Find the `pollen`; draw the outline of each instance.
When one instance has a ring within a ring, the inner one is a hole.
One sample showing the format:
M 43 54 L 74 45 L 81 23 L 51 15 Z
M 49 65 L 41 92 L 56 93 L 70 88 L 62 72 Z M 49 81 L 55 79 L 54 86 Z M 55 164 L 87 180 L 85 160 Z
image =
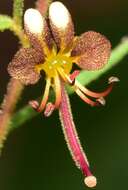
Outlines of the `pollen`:
M 91 188 L 95 187 L 97 183 L 97 180 L 95 176 L 89 176 L 87 177 L 86 177 L 84 181 L 87 186 Z
M 52 51 L 51 55 L 47 57 L 47 58 L 43 64 L 39 64 L 35 66 L 35 68 L 37 72 L 41 72 L 43 70 L 45 73 L 47 77 L 54 78 L 59 69 L 63 69 L 66 74 L 69 74 L 72 68 L 72 58 L 68 56 L 70 55 L 60 53 L 56 53 Z

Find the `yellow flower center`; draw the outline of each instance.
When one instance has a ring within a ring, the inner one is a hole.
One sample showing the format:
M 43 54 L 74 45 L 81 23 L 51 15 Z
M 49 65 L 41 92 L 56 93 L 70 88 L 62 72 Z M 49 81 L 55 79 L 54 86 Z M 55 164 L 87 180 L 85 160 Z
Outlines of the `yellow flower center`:
M 44 63 L 36 65 L 36 68 L 35 68 L 37 72 L 40 72 L 41 70 L 45 70 L 44 71 L 48 77 L 52 78 L 53 77 L 57 74 L 56 73 L 60 68 L 63 69 L 66 74 L 69 74 L 72 68 L 72 61 L 73 61 L 69 54 L 65 54 L 60 52 L 56 53 L 54 49 L 50 54 L 49 57 L 48 55 Z

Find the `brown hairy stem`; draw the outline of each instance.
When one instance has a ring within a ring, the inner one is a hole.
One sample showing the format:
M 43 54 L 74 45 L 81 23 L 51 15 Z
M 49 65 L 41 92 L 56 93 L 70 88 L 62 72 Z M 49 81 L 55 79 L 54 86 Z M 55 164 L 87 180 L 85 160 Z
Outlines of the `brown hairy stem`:
M 7 92 L 4 98 L 3 102 L 1 106 L 0 121 L 0 148 L 2 148 L 4 140 L 5 140 L 10 128 L 10 123 L 11 117 L 13 113 L 17 102 L 21 94 L 24 87 L 20 82 L 21 81 L 11 78 L 9 83 L 8 84 L 7 88 Z
M 52 2 L 52 0 L 37 0 L 36 4 L 36 8 L 39 12 L 40 10 L 40 13 L 44 16 L 48 15 L 47 14 L 47 11 L 49 6 Z

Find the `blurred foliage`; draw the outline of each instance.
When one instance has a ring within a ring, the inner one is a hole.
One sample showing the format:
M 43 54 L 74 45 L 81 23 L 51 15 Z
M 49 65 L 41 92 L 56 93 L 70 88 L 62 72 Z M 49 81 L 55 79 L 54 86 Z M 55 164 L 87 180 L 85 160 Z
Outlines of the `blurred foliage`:
M 21 26 L 22 24 L 23 9 L 24 5 L 24 0 L 13 0 L 13 17 L 16 24 Z
M 3 33 L 4 30 L 12 28 L 13 22 L 11 18 L 11 17 L 4 15 L 0 15 L 0 31 L 2 31 Z

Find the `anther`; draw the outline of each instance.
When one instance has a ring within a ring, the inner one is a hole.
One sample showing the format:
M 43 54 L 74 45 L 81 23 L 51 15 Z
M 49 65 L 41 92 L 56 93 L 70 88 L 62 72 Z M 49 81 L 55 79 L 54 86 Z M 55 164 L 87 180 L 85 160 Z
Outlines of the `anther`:
M 48 103 L 47 104 L 44 112 L 44 116 L 47 117 L 51 116 L 51 115 L 53 112 L 55 108 L 55 105 L 50 102 Z
M 100 103 L 101 105 L 105 106 L 106 102 L 104 98 L 102 97 L 101 97 L 96 100 L 96 101 Z
M 33 109 L 37 110 L 39 106 L 39 103 L 35 100 L 31 100 L 30 102 L 29 100 L 29 104 Z
M 71 85 L 74 85 L 75 83 L 75 78 L 79 75 L 80 71 L 79 70 L 75 70 L 70 76 L 71 82 L 72 80 Z
M 119 78 L 115 77 L 113 77 L 113 76 L 108 79 L 108 84 L 114 83 L 115 82 L 119 82 L 120 81 Z
M 88 176 L 84 179 L 84 183 L 89 187 L 92 188 L 96 186 L 97 182 L 97 180 L 95 176 Z
M 69 85 L 74 86 L 76 79 L 74 78 L 71 83 L 71 84 Z

